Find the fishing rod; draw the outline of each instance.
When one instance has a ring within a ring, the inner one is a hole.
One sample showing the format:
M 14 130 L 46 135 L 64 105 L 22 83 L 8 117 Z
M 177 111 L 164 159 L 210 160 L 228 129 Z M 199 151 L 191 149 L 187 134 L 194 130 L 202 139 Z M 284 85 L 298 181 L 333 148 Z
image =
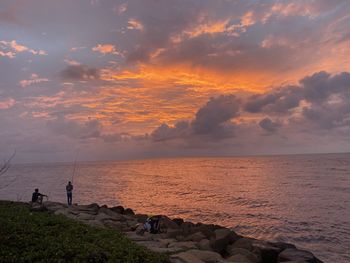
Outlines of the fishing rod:
M 74 179 L 76 168 L 78 154 L 78 151 L 75 158 L 73 173 L 71 182 L 72 182 L 73 185 Z

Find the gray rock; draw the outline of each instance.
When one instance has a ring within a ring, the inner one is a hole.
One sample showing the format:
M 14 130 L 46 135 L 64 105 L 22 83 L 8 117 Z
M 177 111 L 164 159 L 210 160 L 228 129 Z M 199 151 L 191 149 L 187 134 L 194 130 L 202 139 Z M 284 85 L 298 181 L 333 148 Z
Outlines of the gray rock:
M 95 219 L 95 215 L 87 213 L 81 213 L 77 215 L 77 219 L 85 221 L 89 220 L 93 220 Z
M 166 216 L 162 216 L 160 220 L 160 222 L 162 226 L 163 227 L 167 229 L 179 229 L 180 227 L 172 220 L 168 217 Z
M 185 241 L 186 241 L 184 236 L 182 235 L 178 235 L 177 237 L 176 235 L 176 240 L 178 241 L 182 241 L 180 242 Z
M 311 263 L 320 263 L 321 261 L 315 257 L 312 253 L 308 251 L 290 248 L 283 250 L 278 256 L 277 262 L 296 261 L 305 261 Z
M 188 249 L 197 248 L 196 243 L 191 241 L 183 241 L 181 242 L 177 242 L 169 243 L 168 246 L 170 248 Z
M 188 250 L 187 252 L 193 255 L 197 258 L 198 258 L 203 261 L 207 263 L 215 263 L 219 261 L 219 260 L 223 260 L 223 259 L 220 254 L 216 253 L 217 252 L 201 250 L 191 249 L 192 250 Z
M 96 220 L 102 221 L 107 220 L 116 221 L 125 222 L 126 220 L 123 216 L 115 213 L 114 214 L 113 216 L 100 212 L 101 213 L 98 213 L 95 217 Z
M 164 244 L 165 247 L 168 247 L 170 243 L 173 243 L 178 242 L 174 239 L 163 239 L 159 238 L 158 240 L 157 238 L 157 241 L 163 244 Z
M 171 262 L 182 263 L 205 263 L 205 262 L 196 257 L 192 254 L 187 252 L 181 252 L 181 253 L 173 255 L 170 256 L 170 260 Z
M 124 208 L 123 206 L 116 206 L 109 209 L 117 213 L 122 214 L 123 214 L 125 209 Z
M 227 246 L 235 241 L 239 238 L 234 232 L 229 229 L 225 228 L 220 228 L 222 229 L 217 229 L 214 231 L 214 235 L 210 240 L 210 245 L 214 251 L 218 252 L 219 253 L 224 253 L 226 249 Z
M 198 242 L 203 239 L 206 239 L 206 236 L 201 232 L 197 232 L 195 233 L 190 235 L 185 238 L 186 241 L 191 241 Z
M 123 216 L 121 214 L 117 213 L 112 210 L 107 208 L 101 207 L 98 212 L 99 214 L 102 213 L 107 215 L 111 217 L 117 219 L 115 220 L 124 221 L 126 220 L 123 220 Z
M 195 232 L 199 232 L 198 231 L 202 233 L 209 239 L 213 236 L 214 236 L 214 231 L 217 229 L 223 228 L 216 225 L 210 224 L 197 224 L 195 228 Z
M 146 214 L 135 214 L 135 216 L 138 222 L 141 223 L 145 223 L 148 217 Z
M 174 222 L 179 226 L 181 226 L 184 222 L 185 221 L 181 218 L 174 218 L 173 220 L 172 218 L 173 222 Z
M 170 248 L 166 247 L 167 248 L 161 247 L 154 247 L 152 248 L 148 248 L 151 250 L 158 253 L 164 253 L 171 254 L 178 253 L 184 250 L 181 248 L 174 247 Z
M 44 204 L 43 205 L 48 211 L 53 212 L 54 212 L 59 209 L 67 208 L 67 205 L 62 204 L 57 202 L 46 201 L 42 203 Z
M 239 239 L 232 244 L 232 247 L 235 248 L 241 248 L 246 249 L 250 251 L 254 250 L 253 249 L 253 247 L 252 243 L 254 240 L 255 239 L 247 238 L 241 238 Z
M 198 248 L 202 250 L 211 250 L 210 241 L 207 239 L 202 239 L 201 241 L 197 243 Z
M 129 227 L 121 222 L 113 220 L 103 220 L 105 221 L 100 221 L 106 228 L 110 228 L 115 229 L 119 231 L 128 231 L 129 229 Z
M 126 208 L 123 213 L 125 215 L 130 215 L 134 216 L 135 215 L 134 211 L 130 208 Z
M 228 261 L 234 263 L 254 263 L 254 261 L 250 261 L 250 259 L 246 256 L 241 254 L 237 254 L 235 255 L 234 255 L 228 258 Z M 271 263 L 273 262 L 269 262 L 267 263 Z
M 255 254 L 246 249 L 242 248 L 236 248 L 229 246 L 227 250 L 228 253 L 231 257 L 236 255 L 239 254 L 244 256 L 249 262 L 254 263 L 260 263 L 262 259 Z
M 262 260 L 264 262 L 276 262 L 278 254 L 282 251 L 281 249 L 273 245 L 274 244 L 266 241 L 258 240 L 253 240 L 252 244 L 254 252 L 255 251 L 260 251 Z
M 273 242 L 272 244 L 276 247 L 278 247 L 282 250 L 289 248 L 293 248 L 296 249 L 296 246 L 292 244 L 288 243 L 280 242 Z
M 147 235 L 138 235 L 136 232 L 130 231 L 124 233 L 128 236 L 128 238 L 136 242 L 139 241 L 148 241 L 152 240 L 152 237 Z
M 168 229 L 166 233 L 166 238 L 176 238 L 177 236 L 181 236 L 183 235 L 183 231 L 182 230 L 174 229 Z
M 98 213 L 99 208 L 98 204 L 94 203 L 93 203 L 89 205 L 82 205 L 72 206 L 73 209 L 78 210 L 81 212 L 88 213 L 95 215 Z
M 156 247 L 159 248 L 167 248 L 167 244 L 157 241 L 152 240 L 148 240 L 146 241 L 138 241 L 137 244 L 141 245 L 148 248 L 152 250 L 152 248 Z

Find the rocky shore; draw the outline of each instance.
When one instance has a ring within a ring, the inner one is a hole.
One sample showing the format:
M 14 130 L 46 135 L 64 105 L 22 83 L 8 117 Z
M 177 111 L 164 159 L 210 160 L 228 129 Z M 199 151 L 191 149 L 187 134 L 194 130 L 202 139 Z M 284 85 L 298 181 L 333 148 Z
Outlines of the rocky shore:
M 147 215 L 141 214 L 135 214 L 132 209 L 119 206 L 114 207 L 100 206 L 97 204 L 68 206 L 64 204 L 56 202 L 45 202 L 41 205 L 37 204 L 32 204 L 32 211 L 45 212 L 49 212 L 77 220 L 92 226 L 114 229 L 123 233 L 136 243 L 156 252 L 169 254 L 171 263 L 222 263 L 226 262 L 245 263 L 278 263 L 282 262 L 297 263 L 322 263 L 311 252 L 298 249 L 292 244 L 277 242 L 271 242 L 240 236 L 230 229 L 217 225 L 187 222 L 179 218 L 171 219 L 166 216 L 162 216 L 161 222 L 163 231 L 159 234 L 151 234 L 147 232 L 140 236 L 138 232 L 147 218 Z

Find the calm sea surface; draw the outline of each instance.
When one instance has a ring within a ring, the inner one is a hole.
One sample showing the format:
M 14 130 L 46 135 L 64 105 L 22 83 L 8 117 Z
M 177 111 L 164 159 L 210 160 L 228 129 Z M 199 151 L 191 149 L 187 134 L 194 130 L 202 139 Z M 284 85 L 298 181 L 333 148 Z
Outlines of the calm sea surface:
M 205 158 L 165 159 L 126 161 L 77 163 L 74 179 L 74 189 L 73 202 L 84 203 L 96 202 L 100 204 L 121 205 L 132 208 L 138 213 L 154 213 L 165 214 L 171 217 L 180 217 L 195 222 L 215 223 L 233 228 L 238 233 L 256 238 L 295 243 L 299 248 L 309 249 L 326 262 L 350 262 L 350 154 L 330 154 L 328 155 L 306 155 L 261 157 Z M 49 200 L 65 202 L 65 183 L 72 178 L 74 164 L 21 164 L 13 165 L 1 182 L 2 186 L 16 177 L 15 182 L 0 190 L 0 199 L 19 200 L 25 201 L 30 200 L 33 189 L 38 187 L 41 192 L 49 195 Z

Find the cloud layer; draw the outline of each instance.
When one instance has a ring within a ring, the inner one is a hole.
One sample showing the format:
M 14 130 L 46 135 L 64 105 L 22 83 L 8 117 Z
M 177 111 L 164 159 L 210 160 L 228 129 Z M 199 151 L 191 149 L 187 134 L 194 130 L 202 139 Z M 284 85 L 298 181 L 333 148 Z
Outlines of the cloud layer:
M 3 0 L 0 4 L 0 112 L 1 125 L 0 147 L 11 153 L 15 147 L 22 161 L 49 160 L 69 160 L 73 149 L 84 149 L 85 159 L 135 158 L 180 155 L 215 155 L 349 151 L 350 89 L 350 31 L 350 3 L 345 0 L 330 1 L 320 0 L 292 1 L 162 0 L 125 0 L 75 1 L 63 0 L 59 2 L 39 0 L 25 1 Z

